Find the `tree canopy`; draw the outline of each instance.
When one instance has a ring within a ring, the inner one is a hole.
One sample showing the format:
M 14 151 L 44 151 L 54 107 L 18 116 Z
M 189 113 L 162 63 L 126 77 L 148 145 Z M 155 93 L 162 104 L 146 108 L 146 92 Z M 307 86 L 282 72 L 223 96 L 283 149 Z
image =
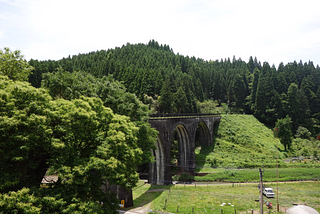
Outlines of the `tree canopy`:
M 138 129 L 138 145 L 143 151 L 143 156 L 141 164 L 144 163 L 148 163 L 153 160 L 153 158 L 150 153 L 150 148 L 155 149 L 154 143 L 157 135 L 157 131 L 153 130 L 147 120 L 150 113 L 148 106 L 144 104 L 137 98 L 135 94 L 127 92 L 125 87 L 120 82 L 115 80 L 112 76 L 97 78 L 86 72 L 80 71 L 66 72 L 59 68 L 58 70 L 52 73 L 47 73 L 43 74 L 42 87 L 47 89 L 50 95 L 55 98 L 62 98 L 68 100 L 76 99 L 82 96 L 100 98 L 104 106 L 112 109 L 114 113 L 128 116 Z
M 280 119 L 278 119 L 276 124 L 275 126 L 275 130 L 274 132 L 276 137 L 280 138 L 281 143 L 284 145 L 285 150 L 289 149 L 291 145 L 292 141 L 292 134 L 291 127 L 292 123 L 291 119 L 287 114 L 286 118 Z
M 2 50 L 0 50 L 0 74 L 7 76 L 11 79 L 16 80 L 26 81 L 34 68 L 28 64 L 29 63 L 25 60 L 23 55 L 22 55 L 20 50 L 11 51 L 8 47 L 6 47 Z
M 141 119 L 146 114 L 141 106 L 135 108 L 131 107 L 128 114 L 134 119 L 124 115 L 115 114 L 111 108 L 105 106 L 103 100 L 96 96 L 88 97 L 82 95 L 88 95 L 79 90 L 72 95 L 72 99 L 68 99 L 63 90 L 58 91 L 59 96 L 52 97 L 47 89 L 42 88 L 38 89 L 25 82 L 11 80 L 6 76 L 0 74 L 0 169 L 3 174 L 0 178 L 0 197 L 12 202 L 0 204 L 0 211 L 14 210 L 18 212 L 25 212 L 30 209 L 32 213 L 58 213 L 81 212 L 85 211 L 97 213 L 115 213 L 117 202 L 114 195 L 106 188 L 102 188 L 107 183 L 120 185 L 128 189 L 134 187 L 138 181 L 137 166 L 152 159 L 150 150 L 153 146 L 157 132 Z M 43 177 L 48 170 L 58 175 L 58 181 L 53 183 L 47 188 L 39 188 Z M 26 204 L 18 206 L 13 198 L 21 198 Z M 120 98 L 123 91 L 119 90 L 115 97 Z M 132 100 L 125 104 L 132 105 Z M 118 88 L 123 88 L 120 84 Z

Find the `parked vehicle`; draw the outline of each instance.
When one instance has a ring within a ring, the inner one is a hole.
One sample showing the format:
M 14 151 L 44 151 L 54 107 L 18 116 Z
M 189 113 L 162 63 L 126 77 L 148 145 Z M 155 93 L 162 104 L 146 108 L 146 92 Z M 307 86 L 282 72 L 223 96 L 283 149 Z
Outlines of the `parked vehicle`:
M 275 193 L 274 193 L 272 188 L 264 188 L 263 191 L 263 195 L 264 195 L 269 198 L 271 198 L 275 197 Z

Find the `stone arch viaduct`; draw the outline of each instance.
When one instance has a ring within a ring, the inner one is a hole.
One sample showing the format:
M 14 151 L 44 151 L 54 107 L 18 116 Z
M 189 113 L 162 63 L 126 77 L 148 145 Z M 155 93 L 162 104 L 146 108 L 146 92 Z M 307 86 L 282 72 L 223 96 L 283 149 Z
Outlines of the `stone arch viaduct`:
M 194 172 L 196 167 L 195 154 L 195 145 L 197 128 L 199 135 L 199 141 L 202 146 L 211 146 L 213 141 L 213 128 L 220 120 L 220 116 L 209 114 L 155 114 L 150 117 L 148 123 L 159 132 L 156 143 L 157 149 L 152 151 L 156 161 L 149 164 L 149 177 L 148 179 L 149 183 L 161 185 L 172 183 L 171 166 L 171 148 L 173 140 L 174 139 L 178 141 L 178 167 L 181 171 L 190 172 Z

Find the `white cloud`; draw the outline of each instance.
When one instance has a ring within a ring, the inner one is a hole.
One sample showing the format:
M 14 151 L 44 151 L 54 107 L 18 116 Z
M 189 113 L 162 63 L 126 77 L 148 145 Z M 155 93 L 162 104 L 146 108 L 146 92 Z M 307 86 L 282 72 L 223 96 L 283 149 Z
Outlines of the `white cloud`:
M 0 0 L 0 3 L 9 4 L 7 5 L 15 6 L 19 6 L 20 4 L 19 5 L 19 0 Z

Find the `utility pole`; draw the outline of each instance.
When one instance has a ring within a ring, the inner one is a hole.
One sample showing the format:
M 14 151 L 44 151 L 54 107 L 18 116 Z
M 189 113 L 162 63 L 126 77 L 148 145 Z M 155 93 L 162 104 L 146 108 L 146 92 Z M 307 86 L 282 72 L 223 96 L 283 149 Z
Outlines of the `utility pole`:
M 278 194 L 279 190 L 278 192 L 278 159 L 279 153 L 278 142 L 277 144 L 277 212 L 279 212 L 279 203 L 278 198 L 279 200 Z
M 261 168 L 259 168 L 260 176 L 260 214 L 263 214 L 263 185 L 262 172 Z

